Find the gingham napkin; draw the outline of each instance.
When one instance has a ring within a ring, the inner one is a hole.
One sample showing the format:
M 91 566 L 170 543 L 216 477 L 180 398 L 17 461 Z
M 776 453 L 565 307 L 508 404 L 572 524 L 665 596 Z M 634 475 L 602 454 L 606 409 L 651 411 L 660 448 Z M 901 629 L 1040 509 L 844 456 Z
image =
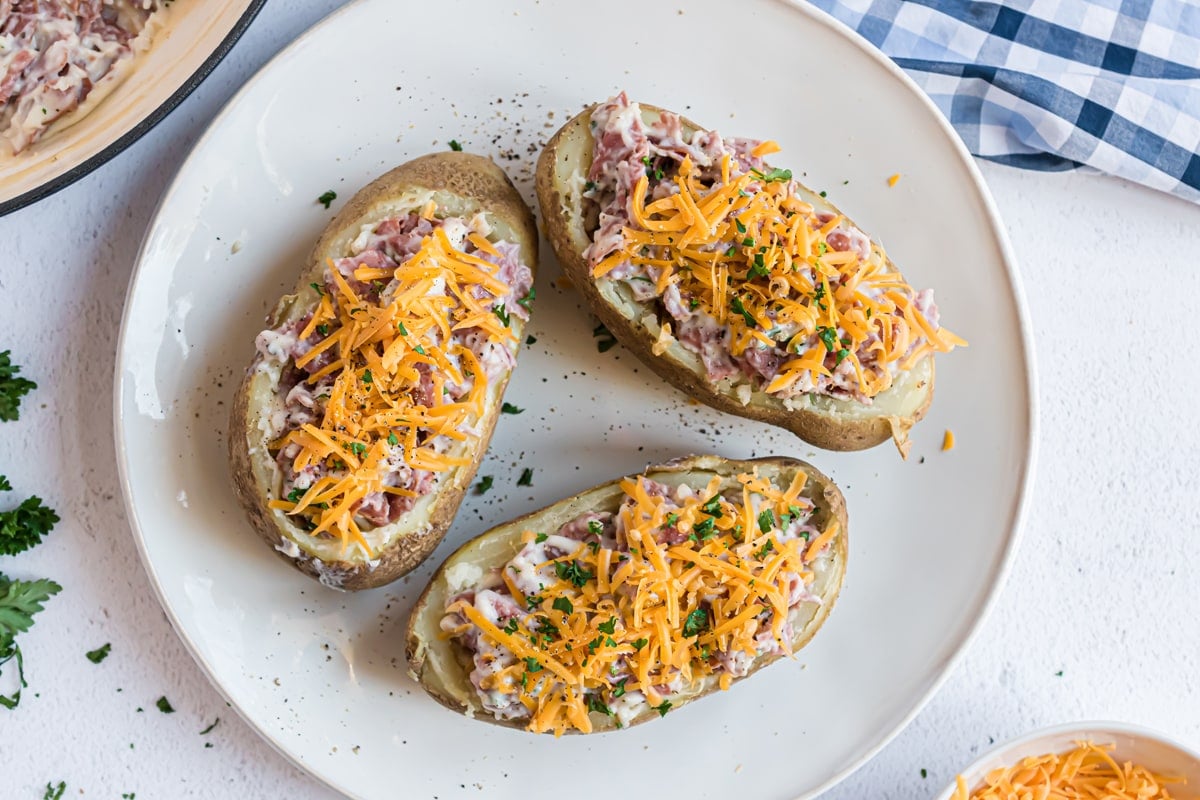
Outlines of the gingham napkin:
M 1003 4 L 960 0 L 810 0 L 857 31 L 907 71 L 950 120 L 972 153 L 990 160 L 1035 170 L 1066 170 L 1084 165 L 1200 203 L 1200 0 L 1004 0 Z

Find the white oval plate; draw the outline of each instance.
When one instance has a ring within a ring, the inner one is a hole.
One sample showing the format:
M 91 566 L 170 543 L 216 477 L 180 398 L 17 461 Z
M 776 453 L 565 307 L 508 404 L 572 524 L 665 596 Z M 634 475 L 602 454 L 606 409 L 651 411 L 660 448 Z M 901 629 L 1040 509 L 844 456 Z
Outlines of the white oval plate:
M 928 101 L 883 57 L 816 11 L 776 1 L 691 0 L 681 12 L 675 5 L 616 0 L 585 12 L 572 2 L 466 0 L 415 4 L 362 0 L 332 15 L 271 62 L 225 109 L 183 166 L 147 234 L 130 288 L 116 371 L 116 436 L 125 495 L 139 547 L 168 614 L 198 662 L 248 722 L 290 759 L 332 786 L 355 797 L 522 797 L 569 787 L 573 797 L 604 797 L 636 775 L 639 796 L 809 797 L 848 774 L 898 732 L 933 692 L 974 631 L 999 587 L 1016 541 L 1032 460 L 1035 420 L 1028 329 L 1006 240 L 990 200 L 966 151 Z M 526 411 L 502 419 L 480 474 L 496 476 L 491 493 L 469 497 L 447 539 L 427 566 L 387 589 L 354 595 L 336 594 L 293 571 L 253 535 L 232 495 L 224 444 L 230 400 L 268 308 L 290 285 L 330 215 L 314 199 L 329 188 L 338 191 L 337 205 L 388 167 L 458 139 L 466 149 L 496 156 L 532 202 L 531 172 L 539 145 L 578 108 L 621 89 L 730 133 L 778 138 L 785 150 L 775 162 L 802 172 L 884 242 L 917 286 L 936 286 L 945 322 L 972 345 L 939 360 L 937 397 L 905 463 L 890 445 L 857 454 L 818 453 L 788 434 L 691 404 L 619 348 L 600 354 L 576 293 L 553 282 L 559 271 L 545 246 L 532 334 L 506 398 Z M 795 659 L 660 721 L 616 734 L 553 740 L 461 719 L 429 699 L 405 674 L 403 632 L 407 614 L 436 561 L 485 528 L 656 460 L 708 450 L 732 456 L 784 454 L 809 458 L 839 481 L 849 500 L 852 551 L 843 595 L 823 632 Z M 959 437 L 953 452 L 939 452 L 946 427 Z M 535 469 L 532 488 L 514 485 L 524 466 Z
M 0 215 L 6 214 L 55 192 L 83 177 L 134 143 L 173 110 L 213 70 L 253 20 L 265 0 L 208 0 L 189 2 L 171 2 L 165 10 L 162 29 L 158 31 L 148 51 L 138 56 L 118 85 L 83 116 L 68 115 L 40 141 L 14 157 L 0 145 Z
M 1038 730 L 997 746 L 960 772 L 968 787 L 973 789 L 981 785 L 990 771 L 1011 766 L 1025 758 L 1072 751 L 1080 741 L 1090 741 L 1098 745 L 1112 745 L 1112 758 L 1119 764 L 1130 762 L 1142 766 L 1159 775 L 1182 778 L 1185 783 L 1168 785 L 1171 796 L 1177 800 L 1200 800 L 1200 753 L 1155 731 L 1126 723 L 1101 721 L 1064 724 Z M 951 784 L 937 796 L 937 800 L 952 800 L 957 784 Z

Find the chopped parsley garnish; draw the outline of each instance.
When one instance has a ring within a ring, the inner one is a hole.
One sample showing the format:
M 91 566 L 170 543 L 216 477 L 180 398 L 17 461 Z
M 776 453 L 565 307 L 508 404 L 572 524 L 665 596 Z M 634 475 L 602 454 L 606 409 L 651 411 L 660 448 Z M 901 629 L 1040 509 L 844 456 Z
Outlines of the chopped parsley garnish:
M 15 555 L 25 551 L 40 543 L 45 535 L 61 520 L 56 512 L 43 504 L 42 499 L 32 495 L 12 510 L 0 512 L 0 555 Z
M 666 525 L 670 527 L 675 526 L 678 522 L 680 517 L 678 513 L 671 512 L 667 515 L 666 520 Z
M 540 671 L 544 668 L 535 657 L 525 657 L 524 659 L 526 667 L 526 671 L 530 673 L 535 673 Z
M 526 345 L 533 345 L 538 340 L 532 335 L 528 335 L 525 341 Z
M 60 781 L 57 786 L 53 786 L 49 783 L 47 783 L 44 794 L 43 800 L 61 800 L 65 791 L 66 787 L 65 781 Z
M 827 191 L 823 190 L 819 192 L 819 196 L 823 198 L 827 198 Z
M 553 609 L 558 610 L 565 614 L 569 615 L 573 613 L 573 604 L 567 597 L 559 597 L 554 599 L 552 606 Z
M 599 536 L 603 533 L 603 524 L 597 520 L 590 520 L 587 526 L 589 533 Z
M 399 445 L 399 441 L 394 431 L 390 431 L 386 440 L 389 445 L 394 447 Z
M 164 714 L 174 713 L 175 711 L 166 697 L 162 695 L 156 702 L 156 707 Z
M 407 336 L 408 332 L 403 323 L 404 322 L 398 322 L 398 331 L 401 336 Z
M 764 173 L 756 169 L 751 169 L 751 173 L 762 181 L 767 183 L 788 181 L 792 179 L 792 173 L 790 169 L 780 169 L 776 168 L 767 173 Z
M 96 649 L 89 651 L 85 654 L 87 659 L 93 663 L 98 664 L 105 660 L 109 654 L 111 649 L 111 643 L 107 643 Z
M 330 208 L 331 204 L 337 197 L 336 191 L 331 190 L 327 190 L 317 198 L 317 202 L 323 205 L 326 209 Z
M 928 774 L 926 768 L 921 768 L 920 770 L 920 774 L 922 779 L 926 779 Z
M 751 237 L 747 237 L 742 240 L 741 244 L 745 247 L 753 247 L 755 243 L 755 239 Z
M 735 225 L 736 229 L 739 234 L 744 234 L 747 232 L 747 228 L 739 219 L 735 219 Z
M 623 678 L 622 680 L 612 685 L 611 694 L 612 698 L 615 699 L 619 698 L 626 693 L 625 684 L 630 678 Z
M 417 354 L 422 355 L 426 355 L 425 349 L 420 345 L 416 345 L 413 349 Z
M 525 486 L 527 487 L 532 485 L 533 470 L 530 468 L 524 468 L 520 477 L 517 482 L 517 486 Z
M 590 654 L 594 654 L 597 648 L 602 644 L 604 640 L 604 636 L 597 636 L 587 644 L 588 649 Z
M 648 643 L 648 639 L 644 638 L 640 638 L 631 643 L 635 650 L 635 651 L 639 651 L 645 647 Z
M 463 149 L 461 144 L 457 140 L 451 139 L 448 144 L 451 150 L 457 152 L 461 152 Z
M 761 549 L 754 554 L 756 558 L 761 561 L 774 549 L 774 544 L 773 540 L 768 540 L 761 548 Z
M 742 315 L 748 327 L 753 328 L 758 325 L 752 313 L 746 309 L 740 297 L 735 294 L 730 301 L 731 308 L 734 312 Z
M 702 541 L 715 535 L 715 522 L 712 517 L 708 517 L 703 520 L 693 525 L 692 531 Z
M 689 298 L 689 309 L 694 310 L 699 307 L 700 301 L 696 298 Z
M 841 348 L 836 353 L 836 364 L 839 365 L 849 356 L 850 352 L 847 348 Z
M 493 476 L 488 475 L 481 478 L 476 485 L 475 490 L 476 493 L 482 495 L 492 488 L 494 480 Z
M 598 624 L 598 630 L 602 633 L 610 635 L 615 634 L 616 618 L 611 616 L 610 619 L 605 623 Z
M 32 581 L 12 581 L 0 572 L 0 668 L 15 657 L 18 672 L 17 689 L 11 696 L 0 695 L 0 705 L 10 710 L 16 708 L 20 701 L 22 689 L 27 686 L 23 671 L 23 660 L 20 648 L 15 641 L 16 634 L 25 632 L 32 626 L 34 615 L 43 610 L 44 604 L 49 598 L 61 591 L 62 587 L 53 581 L 44 579 Z
M 319 284 L 315 282 L 311 282 L 309 285 L 319 294 L 317 295 L 324 296 L 324 291 L 323 287 Z
M 762 253 L 756 253 L 753 260 L 753 264 L 748 273 L 748 278 L 763 277 L 767 277 L 769 273 L 765 265 Z
M 500 320 L 504 326 L 509 327 L 511 321 L 510 316 L 506 308 L 503 304 L 495 304 L 492 309 L 495 314 Z
M 585 184 L 585 191 L 589 191 L 593 190 L 596 186 L 595 182 L 589 180 Z
M 606 352 L 616 344 L 616 340 L 612 333 L 607 329 L 603 323 L 599 323 L 593 330 L 593 337 L 598 339 L 597 343 L 598 351 L 602 353 Z
M 507 634 L 514 634 L 518 628 L 518 622 L 515 616 L 510 618 L 502 630 Z
M 548 539 L 548 535 L 545 533 L 537 533 L 535 537 L 535 542 L 540 543 L 544 542 Z
M 819 242 L 817 245 L 819 255 L 824 255 L 828 250 L 828 244 L 825 242 Z
M 761 532 L 765 534 L 770 532 L 775 526 L 775 518 L 772 509 L 766 509 L 758 515 L 758 525 Z
M 531 610 L 539 606 L 543 602 L 544 598 L 538 595 L 530 595 L 526 597 L 527 608 Z
M 721 503 L 721 499 L 719 495 L 715 495 L 704 503 L 701 508 L 704 513 L 716 518 L 722 517 L 723 513 Z
M 709 627 L 708 614 L 706 610 L 698 608 L 689 613 L 685 621 L 683 628 L 683 635 L 686 637 L 693 637 L 697 636 Z
M 838 341 L 836 331 L 834 328 L 826 326 L 818 326 L 817 331 L 818 337 L 825 347 L 828 352 L 833 353 L 838 349 Z
M 598 694 L 593 693 L 589 697 L 587 705 L 589 711 L 601 713 L 611 717 L 613 713 L 603 701 Z
M 6 476 L 0 474 L 0 491 L 12 491 L 12 486 Z
M 365 456 L 368 447 L 363 443 L 359 442 L 350 442 L 348 448 L 355 456 L 360 457 Z
M 331 327 L 327 324 L 322 323 L 317 325 L 316 328 L 317 332 L 322 336 L 328 336 Z
M 568 562 L 556 562 L 555 567 L 556 574 L 559 578 L 581 588 L 590 580 L 594 578 L 594 574 L 582 567 L 575 561 Z
M 364 371 L 362 378 L 364 384 L 368 384 L 369 385 L 373 383 L 373 375 L 369 369 Z
M 536 298 L 536 291 L 534 287 L 531 287 L 529 291 L 525 296 L 518 300 L 518 304 L 531 311 L 531 304 Z
M 652 708 L 659 713 L 660 717 L 664 717 L 671 708 L 673 704 L 669 701 L 665 700 L 659 705 Z
M 506 401 L 507 402 L 503 402 L 501 412 L 507 414 L 512 414 L 514 415 L 523 413 L 524 409 L 516 406 Z

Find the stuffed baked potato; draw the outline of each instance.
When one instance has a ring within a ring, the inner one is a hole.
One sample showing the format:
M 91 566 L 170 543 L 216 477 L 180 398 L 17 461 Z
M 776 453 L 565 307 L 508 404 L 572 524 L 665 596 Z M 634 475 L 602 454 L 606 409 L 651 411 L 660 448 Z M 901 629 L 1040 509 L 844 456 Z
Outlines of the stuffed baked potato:
M 804 646 L 824 623 L 839 593 L 847 558 L 847 519 L 843 495 L 830 479 L 806 463 L 784 457 L 737 461 L 711 456 L 695 456 L 648 468 L 642 474 L 617 479 L 485 532 L 453 553 L 436 573 L 412 612 L 406 636 L 410 674 L 439 702 L 470 717 L 495 724 L 557 734 L 607 731 L 654 719 L 736 681 Z
M 537 258 L 537 235 L 531 213 L 500 168 L 486 158 L 457 151 L 424 156 L 391 170 L 356 194 L 326 227 L 292 293 L 282 298 L 256 341 L 256 354 L 240 386 L 232 413 L 229 452 L 236 493 L 258 535 L 300 570 L 331 587 L 354 590 L 384 585 L 409 571 L 431 553 L 447 530 L 487 446 L 528 317 Z
M 720 137 L 669 111 L 628 101 L 624 94 L 584 110 L 557 132 L 540 156 L 535 183 L 548 238 L 566 273 L 607 328 L 660 376 L 686 393 L 720 410 L 784 427 L 818 447 L 851 451 L 874 446 L 891 437 L 906 454 L 908 431 L 928 410 L 934 389 L 934 354 L 966 343 L 941 327 L 931 292 L 911 289 L 881 248 L 826 199 L 794 180 L 790 171 L 770 168 L 762 159 L 779 148 L 772 142 Z

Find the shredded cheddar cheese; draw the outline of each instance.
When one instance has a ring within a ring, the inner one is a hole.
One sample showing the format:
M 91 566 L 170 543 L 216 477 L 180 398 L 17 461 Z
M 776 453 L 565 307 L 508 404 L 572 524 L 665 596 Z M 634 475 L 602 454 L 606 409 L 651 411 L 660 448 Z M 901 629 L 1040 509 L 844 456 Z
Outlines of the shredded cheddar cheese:
M 952 800 L 1171 800 L 1171 795 L 1164 784 L 1182 783 L 1182 779 L 1161 776 L 1131 762 L 1119 763 L 1110 756 L 1111 746 L 1098 746 L 1090 742 L 1077 742 L 1074 750 L 1065 754 L 1049 754 L 1026 758 L 1012 766 L 994 770 L 986 776 L 982 786 L 970 792 L 963 777 L 959 776 Z
M 899 182 L 902 177 L 900 173 L 896 173 L 887 178 L 887 184 L 889 187 L 893 187 Z
M 890 264 L 880 244 L 870 241 L 840 214 L 822 211 L 803 199 L 789 171 L 747 169 L 726 151 L 717 165 L 698 166 L 689 153 L 667 171 L 656 166 L 664 161 L 645 157 L 646 169 L 629 190 L 628 217 L 619 246 L 596 251 L 591 274 L 599 280 L 620 268 L 619 278 L 649 280 L 660 298 L 673 286 L 693 311 L 701 310 L 730 332 L 723 344 L 735 359 L 751 348 L 782 352 L 782 362 L 764 379 L 764 392 L 786 396 L 806 392 L 837 374 L 855 395 L 869 399 L 890 388 L 898 371 L 909 369 L 926 357 L 967 343 L 925 316 L 919 296 Z M 754 158 L 779 151 L 776 142 L 765 141 L 749 150 Z
M 948 451 L 953 449 L 955 445 L 955 435 L 950 429 L 946 429 L 944 435 L 942 447 L 942 451 Z
M 720 476 L 664 499 L 660 485 L 639 476 L 620 483 L 625 499 L 612 523 L 625 534 L 623 546 L 555 537 L 557 543 L 571 542 L 572 549 L 537 566 L 548 578 L 534 595 L 521 592 L 516 559 L 501 572 L 505 587 L 521 610 L 502 624 L 493 621 L 475 605 L 474 594 L 450 602 L 446 618 L 466 620 L 450 632 L 456 636 L 474 626 L 484 639 L 516 657 L 477 687 L 482 691 L 516 692 L 534 732 L 592 731 L 591 713 L 614 714 L 609 706 L 640 692 L 646 704 L 665 715 L 674 696 L 714 677 L 719 687 L 727 690 L 735 676 L 721 666 L 730 659 L 753 659 L 766 648 L 791 655 L 789 611 L 796 581 L 813 582 L 813 562 L 823 555 L 839 532 L 837 519 L 810 535 L 814 503 L 802 494 L 807 476 L 801 471 L 789 485 L 778 486 L 756 473 L 738 475 L 736 487 L 730 489 Z M 522 553 L 548 539 L 546 532 L 524 531 Z
M 370 494 L 415 496 L 414 491 L 385 484 L 386 477 L 402 466 L 439 473 L 467 464 L 469 457 L 447 453 L 433 445 L 436 440 L 460 442 L 471 436 L 471 427 L 485 412 L 489 380 L 473 352 L 452 337 L 454 330 L 476 328 L 492 342 L 510 342 L 515 335 L 493 304 L 510 289 L 497 275 L 498 265 L 454 246 L 442 226 L 425 236 L 417 253 L 394 268 L 381 269 L 360 264 L 352 275 L 356 281 L 381 287 L 386 281 L 390 290 L 361 297 L 331 261 L 327 274 L 335 287 L 332 293 L 313 285 L 322 297 L 299 338 L 308 340 L 315 332 L 325 334 L 305 354 L 295 357 L 295 367 L 303 369 L 327 352 L 329 363 L 307 377 L 310 383 L 335 375 L 319 420 L 298 426 L 272 445 L 273 452 L 295 445 L 294 473 L 319 464 L 321 475 L 304 490 L 295 490 L 286 498 L 273 500 L 269 505 L 299 519 L 312 536 L 339 537 L 344 548 L 356 542 L 373 558 L 355 513 L 360 503 Z M 431 402 L 420 393 L 421 365 L 426 366 L 432 382 Z M 496 254 L 493 245 L 477 233 L 468 238 L 478 252 Z M 454 402 L 444 388 L 450 384 L 470 387 Z M 437 209 L 431 203 L 421 214 L 429 220 Z

